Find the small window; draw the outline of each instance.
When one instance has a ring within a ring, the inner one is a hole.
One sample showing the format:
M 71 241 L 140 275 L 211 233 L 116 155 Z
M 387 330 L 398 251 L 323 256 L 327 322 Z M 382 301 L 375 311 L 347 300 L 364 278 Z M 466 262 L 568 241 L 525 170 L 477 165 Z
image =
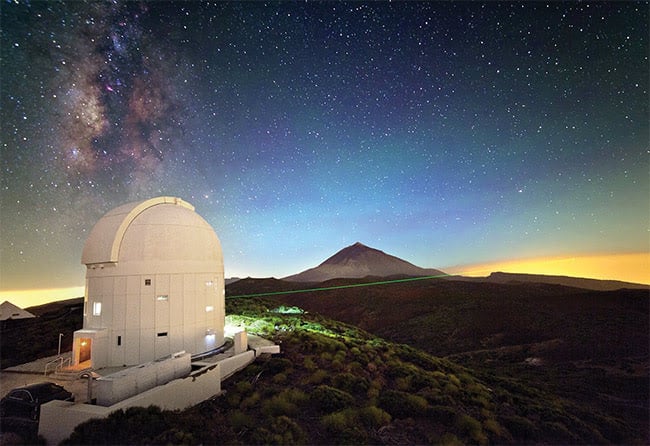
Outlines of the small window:
M 214 306 L 206 306 L 205 310 L 206 312 L 210 312 L 214 311 Z
M 169 334 L 166 332 L 160 332 L 156 334 L 158 335 L 156 336 L 161 337 L 165 337 Z
M 145 279 L 145 286 L 150 286 L 151 284 L 151 279 Z
M 121 336 L 117 336 L 117 345 L 120 346 L 121 346 Z
M 158 295 L 156 298 L 157 301 L 167 301 L 168 299 L 168 295 Z
M 101 309 L 102 305 L 101 302 L 94 302 L 93 305 L 93 315 L 96 316 L 100 316 L 101 314 Z

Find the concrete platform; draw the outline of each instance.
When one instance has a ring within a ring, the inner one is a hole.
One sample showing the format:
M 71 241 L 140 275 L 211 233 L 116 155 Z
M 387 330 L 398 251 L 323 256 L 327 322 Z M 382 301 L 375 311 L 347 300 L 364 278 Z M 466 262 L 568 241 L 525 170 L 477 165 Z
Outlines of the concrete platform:
M 13 388 L 40 382 L 53 382 L 62 386 L 75 395 L 76 402 L 87 402 L 88 383 L 86 379 L 66 380 L 59 380 L 53 375 L 44 376 L 45 365 L 56 359 L 57 355 L 49 357 L 41 358 L 31 362 L 11 367 L 0 371 L 0 397 L 3 397 Z M 274 346 L 273 342 L 255 335 L 248 334 L 248 347 L 253 350 L 265 346 Z M 224 352 L 200 360 L 200 364 L 213 364 L 234 355 L 234 349 L 230 348 Z M 111 367 L 98 370 L 93 370 L 93 372 L 101 376 L 105 376 L 126 368 L 127 367 Z M 70 357 L 71 352 L 65 352 L 60 356 Z

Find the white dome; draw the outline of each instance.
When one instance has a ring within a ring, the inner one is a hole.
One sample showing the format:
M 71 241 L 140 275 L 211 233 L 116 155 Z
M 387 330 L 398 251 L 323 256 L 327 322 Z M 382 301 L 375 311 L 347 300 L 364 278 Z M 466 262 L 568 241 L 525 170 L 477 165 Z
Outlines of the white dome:
M 127 204 L 110 211 L 99 220 L 89 235 L 82 253 L 82 262 L 88 266 L 112 263 L 138 270 L 147 269 L 154 269 L 158 272 L 174 272 L 197 271 L 202 263 L 209 264 L 209 269 L 223 268 L 220 242 L 212 228 L 194 209 L 190 204 L 180 199 L 171 197 L 159 197 L 141 202 Z

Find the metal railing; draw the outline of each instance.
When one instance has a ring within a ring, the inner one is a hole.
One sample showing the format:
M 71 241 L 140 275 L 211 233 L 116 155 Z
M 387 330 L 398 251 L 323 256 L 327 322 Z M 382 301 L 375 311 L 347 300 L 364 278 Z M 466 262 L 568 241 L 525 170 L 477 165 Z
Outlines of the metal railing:
M 58 356 L 58 357 L 48 362 L 45 366 L 44 375 L 47 376 L 49 370 L 53 365 L 53 372 L 55 373 L 60 370 L 64 368 L 66 365 L 69 366 L 71 365 L 71 357 Z

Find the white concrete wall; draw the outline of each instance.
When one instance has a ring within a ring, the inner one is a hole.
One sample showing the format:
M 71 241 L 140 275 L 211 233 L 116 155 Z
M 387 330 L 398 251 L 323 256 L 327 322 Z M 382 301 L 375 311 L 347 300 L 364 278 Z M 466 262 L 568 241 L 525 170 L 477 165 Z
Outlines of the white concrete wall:
M 48 445 L 56 445 L 70 436 L 76 426 L 92 418 L 104 418 L 114 411 L 131 407 L 147 407 L 152 404 L 167 410 L 181 410 L 197 404 L 221 392 L 221 381 L 253 362 L 255 358 L 255 352 L 251 350 L 238 355 L 231 357 L 192 373 L 185 378 L 173 380 L 164 385 L 155 387 L 142 393 L 107 407 L 58 401 L 52 401 L 41 406 L 41 413 L 39 427 L 39 434 L 45 438 Z
M 48 445 L 56 445 L 70 436 L 76 426 L 92 418 L 104 418 L 114 411 L 131 407 L 146 407 L 154 405 L 166 410 L 180 410 L 190 407 L 215 395 L 221 393 L 221 376 L 219 364 L 215 364 L 202 373 L 171 381 L 163 386 L 159 386 L 127 399 L 108 407 L 72 403 L 55 400 L 42 405 L 39 426 L 39 434 L 45 438 Z
M 234 348 L 234 352 L 236 355 L 245 351 L 248 350 L 248 340 L 246 331 L 241 331 L 234 334 L 233 336 Z
M 221 376 L 221 380 L 224 380 L 229 377 L 236 372 L 242 369 L 254 361 L 255 357 L 255 352 L 252 350 L 225 359 L 219 362 L 220 366 Z
M 120 266 L 87 271 L 87 303 L 85 307 L 84 329 L 108 329 L 106 363 L 93 363 L 93 367 L 133 365 L 163 357 L 176 351 L 185 350 L 194 354 L 211 350 L 224 344 L 225 306 L 223 291 L 223 273 L 195 273 L 126 275 Z M 93 302 L 102 302 L 101 315 L 93 316 Z M 168 300 L 156 300 L 159 295 L 168 296 Z M 151 286 L 144 285 L 145 279 L 151 279 Z M 166 337 L 157 335 L 166 332 Z M 207 335 L 209 329 L 213 334 Z
M 191 354 L 183 353 L 164 360 L 151 362 L 127 369 L 100 378 L 96 381 L 95 392 L 98 406 L 110 406 L 130 397 L 166 383 L 172 380 L 190 375 L 191 369 Z

